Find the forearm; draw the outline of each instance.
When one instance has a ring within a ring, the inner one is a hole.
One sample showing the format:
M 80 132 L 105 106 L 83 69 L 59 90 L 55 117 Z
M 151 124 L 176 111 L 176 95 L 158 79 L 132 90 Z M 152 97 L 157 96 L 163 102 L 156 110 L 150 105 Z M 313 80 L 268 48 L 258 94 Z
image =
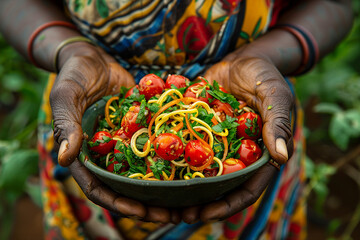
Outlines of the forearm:
M 53 21 L 70 21 L 63 12 L 60 6 L 54 4 L 54 1 L 38 0 L 0 0 L 0 31 L 8 42 L 12 45 L 24 56 L 29 57 L 27 53 L 27 47 L 28 41 L 32 33 L 40 26 L 45 23 Z M 53 61 L 56 48 L 61 42 L 67 38 L 81 35 L 78 31 L 62 26 L 53 26 L 43 30 L 35 39 L 32 46 L 32 50 L 35 62 L 43 68 L 50 71 L 54 71 Z
M 344 38 L 351 28 L 353 19 L 353 13 L 351 9 L 351 1 L 327 1 L 323 0 L 315 1 L 311 0 L 309 1 L 302 1 L 292 9 L 289 9 L 286 13 L 282 15 L 277 24 L 292 24 L 299 25 L 309 31 L 313 36 L 318 45 L 320 58 L 324 56 L 335 48 L 336 45 Z M 244 55 L 252 55 L 265 57 L 275 65 L 281 73 L 288 74 L 297 69 L 301 63 L 302 57 L 302 49 L 296 37 L 284 30 L 275 28 L 255 41 L 241 48 L 228 57 L 233 58 L 239 54 Z

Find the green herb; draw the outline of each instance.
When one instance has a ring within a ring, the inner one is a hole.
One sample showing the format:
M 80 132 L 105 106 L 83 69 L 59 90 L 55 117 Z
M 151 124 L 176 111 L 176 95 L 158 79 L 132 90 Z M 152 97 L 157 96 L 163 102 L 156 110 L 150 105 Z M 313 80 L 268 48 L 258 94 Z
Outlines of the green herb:
M 117 173 L 118 172 L 120 171 L 123 166 L 123 164 L 121 163 L 116 163 L 118 164 L 114 164 L 114 168 L 113 172 Z
M 152 104 L 148 104 L 148 107 L 151 112 L 156 113 L 159 111 L 160 107 L 161 106 L 157 103 L 150 103 Z
M 239 158 L 237 157 L 236 156 L 237 152 L 241 145 L 241 143 L 242 137 L 241 139 L 237 139 L 237 140 L 232 142 L 230 145 L 229 151 L 227 156 L 227 160 L 229 158 Z
M 147 134 L 144 133 L 142 134 L 141 135 L 137 137 L 136 141 L 136 145 L 137 149 L 138 149 L 142 150 L 144 147 L 149 138 Z
M 131 88 L 127 88 L 123 86 L 121 86 L 120 91 L 120 96 L 124 97 L 126 94 Z
M 125 144 L 120 141 L 118 141 L 118 148 L 120 152 L 124 153 L 126 159 L 130 167 L 128 171 L 127 171 L 120 175 L 124 175 L 128 176 L 134 173 L 141 173 L 145 175 L 146 173 L 146 167 L 145 163 L 142 158 L 141 158 L 137 156 L 132 152 L 131 148 L 126 146 Z
M 212 96 L 217 99 L 218 99 L 222 102 L 230 104 L 230 105 L 233 109 L 237 109 L 239 106 L 240 105 L 236 98 L 232 95 L 221 91 L 218 89 L 216 89 L 220 87 L 216 81 L 214 81 L 214 87 L 210 85 L 208 85 L 210 89 L 207 92 Z
M 214 116 L 214 114 L 208 114 L 208 112 L 202 107 L 198 107 L 198 114 L 197 118 L 198 118 L 205 122 L 210 126 L 212 126 L 213 125 L 212 121 L 211 121 Z
M 157 161 L 155 161 L 150 158 L 148 158 L 148 159 L 150 163 L 150 168 L 154 174 L 155 178 L 160 179 L 163 171 L 169 176 L 171 175 L 171 169 L 170 162 L 159 158 Z
M 146 101 L 144 98 L 141 102 L 139 112 L 136 119 L 135 123 L 138 123 L 136 124 L 142 123 L 143 119 L 145 118 L 146 106 Z
M 226 117 L 225 121 L 221 122 L 218 124 L 212 127 L 212 129 L 216 132 L 221 132 L 226 129 L 236 128 L 239 124 L 237 122 L 237 118 L 229 117 L 231 116 L 226 115 Z
M 215 90 L 219 90 L 219 86 L 218 82 L 214 80 L 213 82 L 213 86 Z
M 270 105 L 266 108 L 269 110 L 273 109 L 272 108 L 272 105 Z
M 88 144 L 90 147 L 91 148 L 97 146 L 101 145 L 100 144 L 109 142 L 113 139 L 111 138 L 106 136 L 102 136 L 102 140 L 96 140 L 95 142 L 89 141 Z
M 245 124 L 247 128 L 246 127 L 245 132 L 248 136 L 253 137 L 257 136 L 258 135 L 260 130 L 258 125 L 257 122 L 258 118 L 257 117 L 252 120 L 251 121 L 248 117 L 246 120 Z
M 200 94 L 199 96 L 203 98 L 206 98 L 206 87 L 203 87 L 203 89 Z

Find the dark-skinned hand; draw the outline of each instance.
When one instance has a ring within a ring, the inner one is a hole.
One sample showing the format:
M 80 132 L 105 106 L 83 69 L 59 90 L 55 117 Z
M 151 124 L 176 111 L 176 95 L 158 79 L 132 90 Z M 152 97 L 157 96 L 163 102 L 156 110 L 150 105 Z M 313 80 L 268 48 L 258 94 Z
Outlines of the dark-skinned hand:
M 269 151 L 272 158 L 281 163 L 285 163 L 292 154 L 293 148 L 293 144 L 290 120 L 290 112 L 293 107 L 294 101 L 293 96 L 289 87 L 280 73 L 272 63 L 265 58 L 259 57 L 245 57 L 231 54 L 222 61 L 209 68 L 204 77 L 210 81 L 215 80 L 236 97 L 245 101 L 250 106 L 259 112 L 263 121 L 263 130 L 262 135 L 264 143 Z M 198 206 L 187 208 L 182 211 L 182 219 L 188 223 L 193 223 L 200 220 L 204 222 L 209 222 L 223 220 L 248 207 L 254 203 L 259 198 L 270 182 L 275 174 L 278 170 L 272 165 L 267 163 L 254 174 L 250 179 L 218 201 L 212 202 L 204 206 Z M 267 107 L 271 105 L 271 109 Z
M 59 165 L 69 167 L 71 173 L 87 197 L 95 203 L 122 216 L 140 219 L 145 221 L 160 222 L 166 223 L 172 221 L 170 210 L 156 207 L 148 207 L 137 201 L 120 196 L 109 188 L 104 185 L 81 164 L 77 158 L 83 139 L 83 135 L 81 126 L 81 122 L 84 111 L 92 104 L 104 96 L 115 94 L 119 92 L 121 86 L 130 87 L 135 85 L 133 77 L 124 69 L 111 57 L 102 50 L 86 43 L 76 43 L 68 46 L 60 52 L 59 59 L 59 63 L 60 70 L 51 92 L 50 99 L 54 122 L 54 137 L 56 142 L 60 144 L 58 158 Z

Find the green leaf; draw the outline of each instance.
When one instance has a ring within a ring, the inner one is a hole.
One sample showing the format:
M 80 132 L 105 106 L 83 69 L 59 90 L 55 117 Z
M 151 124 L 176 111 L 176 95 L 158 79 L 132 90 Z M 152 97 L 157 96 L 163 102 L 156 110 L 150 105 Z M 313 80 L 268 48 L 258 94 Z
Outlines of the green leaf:
M 74 3 L 74 11 L 77 12 L 80 10 L 84 7 L 82 1 L 83 0 L 75 0 Z
M 230 104 L 230 105 L 233 109 L 237 109 L 239 106 L 240 105 L 236 98 L 232 95 L 221 91 L 219 90 L 213 89 L 215 88 L 211 86 L 212 89 L 208 90 L 207 92 L 212 96 L 217 99 L 218 99 L 222 102 Z
M 259 30 L 262 18 L 260 17 L 256 24 L 254 29 L 252 33 L 253 38 L 254 37 L 258 31 Z
M 321 103 L 319 104 L 318 104 L 314 107 L 314 111 L 320 113 L 325 113 L 334 114 L 338 112 L 341 112 L 342 110 L 337 104 L 331 103 Z
M 242 38 L 246 40 L 249 40 L 249 36 L 246 32 L 242 31 L 241 31 L 239 35 L 241 39 Z
M 213 20 L 214 23 L 220 23 L 224 21 L 227 17 L 226 14 L 225 16 L 219 17 Z
M 160 107 L 161 106 L 157 103 L 150 103 L 152 104 L 148 104 L 148 107 L 151 112 L 156 113 L 159 111 Z
M 140 123 L 142 122 L 143 118 L 145 118 L 146 106 L 146 101 L 144 98 L 141 102 L 139 112 L 136 119 L 135 123 L 139 124 Z
M 4 189 L 8 191 L 14 192 L 16 194 L 20 194 L 24 191 L 26 179 L 31 175 L 36 174 L 38 170 L 38 158 L 39 158 L 37 150 L 17 150 L 10 154 L 5 156 L 3 161 L 2 166 L 0 173 L 0 189 Z
M 212 7 L 213 9 L 212 5 L 208 13 L 206 21 L 206 25 L 208 25 L 210 23 L 212 15 Z
M 339 112 L 332 117 L 331 119 L 329 129 L 330 127 L 329 133 L 331 138 L 336 145 L 342 150 L 346 150 L 348 146 L 351 137 L 359 137 L 360 135 L 360 114 L 358 111 L 354 110 L 350 110 L 350 111 L 343 112 Z
M 99 14 L 102 18 L 104 18 L 108 17 L 109 13 L 109 10 L 107 5 L 106 0 L 96 0 L 96 8 Z
M 221 132 L 226 129 L 230 129 L 235 128 L 239 125 L 237 122 L 237 118 L 233 118 L 227 115 L 225 121 L 221 122 L 211 128 L 216 132 Z

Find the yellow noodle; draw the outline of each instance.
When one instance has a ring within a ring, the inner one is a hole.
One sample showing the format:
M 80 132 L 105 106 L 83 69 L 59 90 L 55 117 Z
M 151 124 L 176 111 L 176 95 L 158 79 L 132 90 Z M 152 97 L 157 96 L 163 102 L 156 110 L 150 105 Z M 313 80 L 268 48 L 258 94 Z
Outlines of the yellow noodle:
M 143 152 L 138 150 L 136 146 L 136 140 L 138 137 L 139 136 L 144 133 L 148 133 L 148 130 L 145 128 L 143 128 L 139 130 L 132 136 L 130 145 L 132 150 L 136 156 L 137 155 L 139 157 L 144 157 L 148 155 L 150 151 L 150 140 L 148 140 L 146 146 L 146 150 Z
M 209 138 L 209 144 L 212 149 L 214 141 L 214 140 L 213 136 L 210 131 L 206 128 L 202 126 L 195 126 L 194 129 L 198 129 L 197 128 L 202 130 L 206 132 L 208 134 Z
M 198 177 L 202 178 L 206 178 L 205 177 L 202 173 L 198 172 L 196 172 L 192 174 L 192 178 Z
M 212 159 L 217 162 L 219 166 L 219 170 L 216 176 L 218 176 L 222 175 L 223 171 L 223 164 L 221 160 L 219 158 L 215 157 Z
M 135 173 L 127 177 L 132 178 L 138 178 L 139 177 L 141 179 L 145 176 L 141 173 Z

